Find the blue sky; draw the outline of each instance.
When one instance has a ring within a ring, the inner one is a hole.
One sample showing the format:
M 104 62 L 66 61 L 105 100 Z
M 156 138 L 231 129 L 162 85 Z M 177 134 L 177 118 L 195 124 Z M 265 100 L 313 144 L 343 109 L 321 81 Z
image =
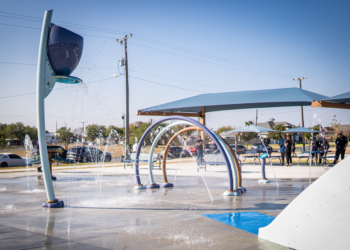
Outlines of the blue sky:
M 134 115 L 137 110 L 203 93 L 278 88 L 299 87 L 298 82 L 291 79 L 299 77 L 308 77 L 303 82 L 303 88 L 325 95 L 331 96 L 350 91 L 349 78 L 349 59 L 350 17 L 348 13 L 350 2 L 345 1 L 69 1 L 0 1 L 0 44 L 0 123 L 10 123 L 19 121 L 36 127 L 35 93 L 36 87 L 36 67 L 42 18 L 45 10 L 53 9 L 53 22 L 84 36 L 84 53 L 79 65 L 72 75 L 79 77 L 87 84 L 73 87 L 56 84 L 55 89 L 45 101 L 47 130 L 55 131 L 57 121 L 58 127 L 66 125 L 73 127 L 81 126 L 82 122 L 122 126 L 121 114 L 125 111 L 125 77 L 113 78 L 112 74 L 125 72 L 122 68 L 118 70 L 118 61 L 123 55 L 123 47 L 114 40 L 133 33 L 128 45 L 130 84 L 130 121 L 148 120 L 152 117 L 138 117 Z M 208 113 L 207 126 L 214 128 L 223 125 L 243 126 L 246 120 L 255 120 L 255 109 Z M 327 126 L 335 114 L 345 124 L 350 124 L 350 117 L 347 110 L 329 109 L 313 109 L 305 106 L 305 122 L 307 126 L 320 121 Z M 300 107 L 259 109 L 259 123 L 274 117 L 277 121 L 287 121 L 298 126 L 300 122 Z M 22 94 L 29 95 L 7 98 L 2 98 Z M 315 112 L 319 118 L 315 122 Z M 102 33 L 101 29 L 111 30 Z

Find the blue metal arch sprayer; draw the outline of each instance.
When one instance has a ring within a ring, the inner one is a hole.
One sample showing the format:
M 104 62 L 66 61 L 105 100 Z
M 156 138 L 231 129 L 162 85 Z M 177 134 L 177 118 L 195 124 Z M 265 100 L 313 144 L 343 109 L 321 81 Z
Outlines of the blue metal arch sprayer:
M 65 206 L 64 205 L 63 201 L 59 201 L 55 196 L 52 182 L 48 156 L 46 140 L 44 99 L 48 96 L 54 87 L 56 82 L 71 84 L 76 84 L 83 81 L 79 78 L 70 76 L 77 66 L 81 58 L 83 50 L 83 37 L 59 26 L 51 23 L 51 21 L 53 10 L 49 10 L 45 12 L 42 28 L 39 48 L 37 74 L 37 113 L 38 137 L 40 154 L 45 186 L 47 197 L 47 201 L 42 204 L 43 207 L 48 207 L 52 208 Z
M 143 189 L 147 188 L 146 186 L 141 183 L 139 172 L 139 157 L 141 150 L 142 145 L 146 137 L 151 130 L 156 126 L 161 123 L 165 121 L 172 120 L 179 120 L 186 121 L 202 129 L 215 143 L 218 147 L 221 153 L 222 152 L 223 152 L 223 156 L 227 169 L 229 180 L 229 188 L 225 195 L 238 195 L 238 192 L 235 190 L 233 190 L 233 179 L 232 172 L 229 160 L 224 150 L 224 149 L 220 143 L 218 138 L 207 128 L 203 125 L 196 121 L 192 119 L 187 117 L 177 116 L 173 116 L 165 118 L 164 118 L 151 125 L 144 133 L 139 142 L 139 146 L 140 145 L 137 149 L 136 153 L 135 170 L 135 175 L 137 184 L 134 189 Z

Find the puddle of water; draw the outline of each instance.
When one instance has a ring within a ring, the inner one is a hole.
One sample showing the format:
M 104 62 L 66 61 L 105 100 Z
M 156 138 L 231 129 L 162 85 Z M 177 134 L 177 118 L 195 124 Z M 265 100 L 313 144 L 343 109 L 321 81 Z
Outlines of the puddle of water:
M 270 216 L 256 212 L 242 212 L 240 213 L 231 213 L 209 214 L 202 214 L 202 215 L 214 220 L 221 222 L 226 224 L 246 231 L 254 234 L 258 235 L 258 231 L 260 227 L 265 227 L 271 223 L 275 218 L 275 217 Z

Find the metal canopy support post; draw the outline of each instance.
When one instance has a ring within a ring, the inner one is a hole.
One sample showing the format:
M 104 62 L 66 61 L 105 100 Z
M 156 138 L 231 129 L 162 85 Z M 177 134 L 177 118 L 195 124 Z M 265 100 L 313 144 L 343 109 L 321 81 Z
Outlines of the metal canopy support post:
M 45 12 L 42 28 L 39 50 L 38 60 L 37 77 L 37 114 L 38 136 L 40 155 L 45 185 L 48 202 L 46 203 L 54 203 L 59 201 L 55 197 L 51 176 L 50 168 L 49 164 L 47 148 L 46 140 L 45 117 L 44 103 L 45 95 L 45 88 L 47 88 L 45 80 L 46 71 L 45 73 L 47 56 L 46 53 L 48 43 L 49 27 L 50 27 L 53 10 L 50 10 Z
M 206 124 L 205 113 L 205 109 L 203 105 L 201 109 L 200 123 L 205 126 Z M 200 130 L 201 137 L 204 143 L 204 150 L 205 148 L 206 142 L 205 140 L 204 133 L 206 133 L 202 130 L 201 132 Z
M 237 141 L 238 135 L 239 134 L 235 133 L 235 154 L 237 155 L 238 150 L 237 147 Z

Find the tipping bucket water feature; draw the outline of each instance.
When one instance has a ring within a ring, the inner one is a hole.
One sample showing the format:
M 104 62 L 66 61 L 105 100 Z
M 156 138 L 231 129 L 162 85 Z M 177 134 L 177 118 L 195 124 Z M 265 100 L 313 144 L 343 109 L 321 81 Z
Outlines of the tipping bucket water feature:
M 38 57 L 37 78 L 37 97 L 38 141 L 40 144 L 40 151 L 41 161 L 47 197 L 47 201 L 42 204 L 43 207 L 60 207 L 64 206 L 63 201 L 59 201 L 55 196 L 51 176 L 48 153 L 46 149 L 47 148 L 45 130 L 45 123 L 44 100 L 50 93 L 54 87 L 56 82 L 71 84 L 76 84 L 82 82 L 82 80 L 76 77 L 71 77 L 70 75 L 76 68 L 81 58 L 83 50 L 83 37 L 57 25 L 51 23 L 51 21 L 53 10 L 45 11 L 42 27 Z

